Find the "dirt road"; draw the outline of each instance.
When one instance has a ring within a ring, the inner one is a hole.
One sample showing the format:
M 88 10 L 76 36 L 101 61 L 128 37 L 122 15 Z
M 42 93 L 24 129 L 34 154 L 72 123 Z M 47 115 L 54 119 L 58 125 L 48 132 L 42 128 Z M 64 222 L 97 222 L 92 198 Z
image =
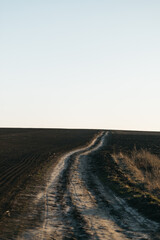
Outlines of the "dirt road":
M 42 222 L 38 227 L 29 229 L 16 239 L 57 239 L 55 240 L 64 239 L 110 239 L 154 239 L 153 236 L 155 231 L 159 227 L 157 223 L 151 221 L 139 215 L 134 209 L 130 208 L 124 200 L 118 197 L 109 189 L 103 187 L 99 180 L 91 169 L 90 162 L 93 153 L 102 147 L 107 142 L 108 134 L 107 132 L 102 132 L 86 147 L 73 151 L 61 158 L 48 182 L 44 192 L 40 192 L 37 196 L 35 203 L 38 206 L 44 206 L 38 208 L 42 213 Z

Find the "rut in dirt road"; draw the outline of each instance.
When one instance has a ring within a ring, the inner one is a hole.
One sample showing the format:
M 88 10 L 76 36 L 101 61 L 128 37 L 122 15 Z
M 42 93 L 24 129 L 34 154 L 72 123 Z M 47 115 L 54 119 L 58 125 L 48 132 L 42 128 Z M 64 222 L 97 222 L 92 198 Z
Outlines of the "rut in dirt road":
M 119 198 L 109 189 L 104 188 L 90 167 L 90 160 L 92 157 L 92 153 L 98 150 L 107 142 L 108 134 L 107 132 L 102 132 L 93 140 L 89 146 L 73 151 L 61 158 L 52 175 L 44 193 L 40 193 L 37 201 L 44 202 L 43 219 L 42 226 L 35 229 L 29 230 L 22 234 L 18 239 L 58 239 L 56 240 L 65 239 L 124 239 L 153 239 L 154 232 L 158 228 L 158 224 L 148 220 L 139 215 L 138 213 L 127 205 L 125 201 Z

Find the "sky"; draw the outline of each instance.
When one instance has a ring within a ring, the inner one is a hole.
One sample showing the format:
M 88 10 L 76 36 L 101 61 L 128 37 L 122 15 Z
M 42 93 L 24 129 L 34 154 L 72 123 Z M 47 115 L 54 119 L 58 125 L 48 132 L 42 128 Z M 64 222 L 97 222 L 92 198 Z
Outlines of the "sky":
M 77 0 L 0 0 L 0 127 L 71 128 L 119 129 L 130 130 L 160 131 L 160 22 L 160 0 L 154 0 Z

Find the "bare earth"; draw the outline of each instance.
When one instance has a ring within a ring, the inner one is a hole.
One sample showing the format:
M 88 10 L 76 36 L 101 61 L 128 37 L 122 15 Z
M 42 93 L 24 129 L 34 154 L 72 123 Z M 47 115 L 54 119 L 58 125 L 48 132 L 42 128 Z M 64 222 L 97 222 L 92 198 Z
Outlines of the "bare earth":
M 58 240 L 63 239 L 140 239 L 153 239 L 154 234 L 159 226 L 156 222 L 151 221 L 143 217 L 135 210 L 128 206 L 124 200 L 118 197 L 109 189 L 103 187 L 99 180 L 90 169 L 90 160 L 94 152 L 100 149 L 107 140 L 108 132 L 101 132 L 88 146 L 68 153 L 61 158 L 55 168 L 47 183 L 44 191 L 40 191 L 33 202 L 32 206 L 35 211 L 30 212 L 26 218 L 36 218 L 36 214 L 41 216 L 41 221 L 25 231 L 18 236 L 17 239 L 32 239 L 36 240 L 43 239 L 54 239 Z

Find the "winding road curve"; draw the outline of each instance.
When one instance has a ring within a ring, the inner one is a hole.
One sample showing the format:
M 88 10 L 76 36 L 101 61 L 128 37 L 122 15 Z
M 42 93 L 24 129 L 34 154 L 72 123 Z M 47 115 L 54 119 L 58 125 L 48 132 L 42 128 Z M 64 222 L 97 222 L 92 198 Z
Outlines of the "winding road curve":
M 100 149 L 107 140 L 108 134 L 107 132 L 101 132 L 88 146 L 68 153 L 60 159 L 58 164 L 54 170 L 52 176 L 48 182 L 44 192 L 39 193 L 36 200 L 36 204 L 43 201 L 44 208 L 38 210 L 42 212 L 43 220 L 41 226 L 35 229 L 29 230 L 17 238 L 20 239 L 39 239 L 43 240 L 52 239 L 60 240 L 65 239 L 97 239 L 95 240 L 106 239 L 124 239 L 153 239 L 154 233 L 158 227 L 158 224 L 142 217 L 134 209 L 130 208 L 124 200 L 116 196 L 110 189 L 104 188 L 97 177 L 92 171 L 90 164 L 90 160 L 94 152 Z

